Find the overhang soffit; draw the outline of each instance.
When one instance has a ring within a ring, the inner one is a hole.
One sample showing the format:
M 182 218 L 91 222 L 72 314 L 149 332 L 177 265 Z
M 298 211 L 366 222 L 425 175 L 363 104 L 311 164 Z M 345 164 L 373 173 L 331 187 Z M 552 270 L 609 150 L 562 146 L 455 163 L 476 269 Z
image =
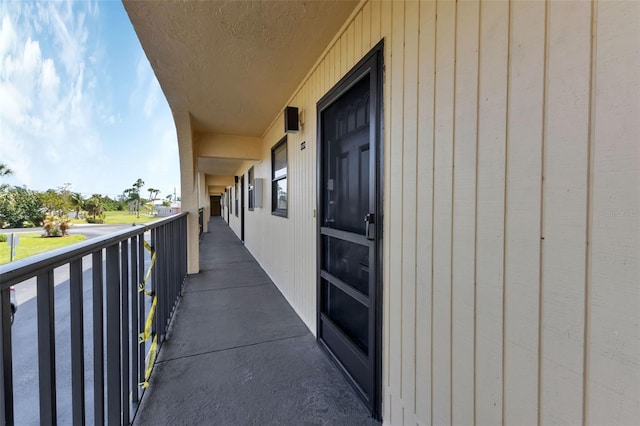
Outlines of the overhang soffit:
M 223 135 L 208 133 L 198 133 L 195 137 L 195 145 L 198 147 L 196 151 L 199 158 L 224 158 L 233 159 L 256 160 L 260 159 L 262 155 L 262 139 L 257 137 L 233 135 Z
M 172 110 L 191 114 L 195 129 L 223 134 L 245 134 L 256 137 L 262 135 L 352 11 L 359 1 L 235 1 L 231 0 L 167 2 L 123 0 L 125 7 Z

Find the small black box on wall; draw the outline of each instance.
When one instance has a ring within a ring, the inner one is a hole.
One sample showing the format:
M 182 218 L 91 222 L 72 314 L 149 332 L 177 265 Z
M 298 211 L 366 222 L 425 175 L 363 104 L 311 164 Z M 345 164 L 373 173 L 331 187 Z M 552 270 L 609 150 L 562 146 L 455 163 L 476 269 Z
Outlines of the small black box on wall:
M 284 121 L 285 133 L 294 133 L 299 131 L 298 108 L 286 106 L 284 113 Z

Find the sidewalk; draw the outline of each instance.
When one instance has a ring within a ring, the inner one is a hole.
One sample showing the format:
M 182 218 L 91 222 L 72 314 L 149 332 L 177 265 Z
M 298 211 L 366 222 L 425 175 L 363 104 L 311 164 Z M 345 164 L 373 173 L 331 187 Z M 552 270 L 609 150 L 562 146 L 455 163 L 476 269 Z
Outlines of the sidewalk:
M 320 349 L 313 336 L 261 268 L 221 218 L 214 218 L 209 224 L 209 233 L 205 234 L 200 247 L 201 273 L 190 277 L 167 339 L 163 346 L 134 423 L 138 425 L 292 425 L 315 424 L 342 425 L 374 425 L 379 424 L 368 417 L 368 411 L 338 370 Z

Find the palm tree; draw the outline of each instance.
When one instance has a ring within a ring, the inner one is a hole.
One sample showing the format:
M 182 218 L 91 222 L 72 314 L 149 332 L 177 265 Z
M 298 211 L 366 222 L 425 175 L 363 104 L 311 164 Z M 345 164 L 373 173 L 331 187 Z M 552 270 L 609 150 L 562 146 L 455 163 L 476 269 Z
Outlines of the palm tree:
M 135 201 L 136 214 L 139 219 L 140 215 L 139 211 L 140 197 L 140 190 L 144 185 L 144 181 L 140 178 L 133 184 L 132 188 L 126 189 L 123 193 L 127 194 L 130 201 Z
M 4 176 L 13 174 L 13 171 L 10 169 L 4 164 L 0 163 L 0 176 Z
M 92 197 L 85 201 L 84 206 L 88 213 L 93 215 L 94 222 L 97 215 L 101 215 L 104 211 L 104 205 L 101 194 L 93 194 Z
M 0 177 L 5 176 L 7 176 L 13 174 L 13 171 L 10 169 L 4 164 L 0 163 Z M 0 184 L 0 191 L 3 191 L 9 187 L 9 185 L 7 184 Z
M 149 187 L 151 188 L 148 188 L 149 196 L 149 201 L 152 202 L 156 200 L 157 196 L 160 192 L 160 190 L 153 188 Z
M 75 218 L 78 219 L 79 217 L 79 213 L 82 209 L 84 203 L 84 199 L 80 193 L 71 193 L 70 198 L 70 203 L 73 208 L 75 211 Z

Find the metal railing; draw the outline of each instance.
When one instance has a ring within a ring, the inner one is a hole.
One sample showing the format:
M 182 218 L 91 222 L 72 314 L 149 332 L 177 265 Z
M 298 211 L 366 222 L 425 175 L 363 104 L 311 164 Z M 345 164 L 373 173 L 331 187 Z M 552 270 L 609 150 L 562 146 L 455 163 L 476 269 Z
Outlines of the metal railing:
M 156 257 L 147 287 L 147 293 L 158 297 L 150 333 L 157 337 L 158 349 L 165 338 L 169 323 L 181 294 L 187 274 L 187 231 L 186 212 L 146 225 L 135 226 L 126 230 L 0 266 L 0 366 L 1 370 L 0 395 L 1 424 L 15 424 L 13 379 L 12 326 L 10 320 L 10 286 L 18 288 L 24 281 L 36 276 L 36 291 L 39 415 L 40 424 L 54 425 L 58 422 L 56 388 L 56 345 L 68 342 L 56 342 L 56 328 L 61 320 L 55 316 L 54 301 L 54 269 L 65 265 L 69 266 L 69 315 L 67 324 L 70 328 L 71 419 L 61 419 L 64 423 L 117 425 L 130 423 L 144 392 L 145 374 L 145 354 L 148 344 L 139 344 L 139 335 L 144 331 L 150 304 L 141 286 L 151 263 L 152 254 L 146 252 L 149 247 Z M 86 256 L 91 262 L 91 288 L 83 280 L 83 260 Z M 85 370 L 92 370 L 93 392 L 85 392 Z M 92 365 L 85 365 L 85 351 L 93 354 Z M 84 330 L 84 323 L 90 313 L 92 330 Z M 91 403 L 92 394 L 93 415 L 86 410 L 86 399 Z M 83 300 L 88 293 L 92 293 L 89 303 Z M 85 336 L 90 336 L 91 342 L 84 342 Z M 145 249 L 145 238 L 149 240 Z

